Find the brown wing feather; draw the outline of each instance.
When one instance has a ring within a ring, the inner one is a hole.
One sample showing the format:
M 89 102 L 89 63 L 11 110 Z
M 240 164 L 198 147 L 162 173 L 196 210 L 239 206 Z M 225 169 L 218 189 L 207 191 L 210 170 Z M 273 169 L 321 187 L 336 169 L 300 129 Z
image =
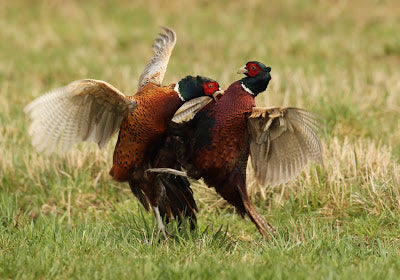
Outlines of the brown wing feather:
M 148 83 L 150 82 L 155 84 L 161 86 L 167 67 L 169 60 L 171 54 L 176 42 L 177 37 L 175 31 L 167 27 L 162 27 L 164 32 L 159 34 L 159 37 L 156 38 L 153 46 L 154 56 L 146 66 L 144 70 L 139 79 L 138 90 Z
M 255 171 L 256 178 L 261 185 L 269 185 L 274 186 L 288 181 L 294 178 L 300 173 L 304 166 L 311 162 L 315 162 L 322 163 L 322 148 L 320 140 L 317 134 L 319 130 L 319 122 L 315 116 L 309 112 L 296 108 L 262 108 L 254 107 L 248 119 L 248 129 L 250 136 L 250 153 L 253 167 Z
M 176 123 L 181 123 L 185 121 L 186 122 L 190 120 L 203 108 L 214 99 L 208 96 L 202 96 L 190 100 L 186 102 L 176 111 L 172 121 Z
M 46 151 L 48 154 L 54 151 L 58 143 L 60 143 L 62 152 L 66 152 L 76 143 L 82 141 L 93 140 L 101 149 L 118 129 L 124 116 L 128 113 L 133 111 L 137 106 L 136 101 L 127 97 L 111 85 L 103 81 L 89 79 L 75 81 L 64 87 L 53 90 L 29 103 L 24 109 L 25 113 L 29 115 L 32 121 L 29 132 L 32 138 L 32 144 L 40 151 Z

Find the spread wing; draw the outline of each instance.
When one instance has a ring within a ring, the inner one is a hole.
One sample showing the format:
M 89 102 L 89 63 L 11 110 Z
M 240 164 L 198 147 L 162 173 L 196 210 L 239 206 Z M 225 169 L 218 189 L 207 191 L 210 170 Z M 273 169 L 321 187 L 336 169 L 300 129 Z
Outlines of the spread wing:
M 316 116 L 309 112 L 298 108 L 285 108 L 281 107 L 269 108 L 264 108 L 254 107 L 252 112 L 248 118 L 248 130 L 250 137 L 250 152 L 252 164 L 258 183 L 264 186 L 269 185 L 274 186 L 288 181 L 296 177 L 302 170 L 304 166 L 311 162 L 317 162 L 322 164 L 322 148 L 320 140 L 317 134 L 320 124 Z
M 24 109 L 25 113 L 29 115 L 32 121 L 29 132 L 32 138 L 32 145 L 36 147 L 39 151 L 43 151 L 50 153 L 54 151 L 58 143 L 60 143 L 62 152 L 66 152 L 76 143 L 83 141 L 92 140 L 102 148 L 119 128 L 123 118 L 137 107 L 137 102 L 127 97 L 122 93 L 111 85 L 103 81 L 89 79 L 75 81 L 64 87 L 53 90 L 29 103 Z
M 145 68 L 139 79 L 138 90 L 145 85 L 150 82 L 161 85 L 164 77 L 171 53 L 175 45 L 177 37 L 175 31 L 167 27 L 162 27 L 164 32 L 159 34 L 159 35 L 155 40 L 153 47 L 154 55 L 150 61 Z

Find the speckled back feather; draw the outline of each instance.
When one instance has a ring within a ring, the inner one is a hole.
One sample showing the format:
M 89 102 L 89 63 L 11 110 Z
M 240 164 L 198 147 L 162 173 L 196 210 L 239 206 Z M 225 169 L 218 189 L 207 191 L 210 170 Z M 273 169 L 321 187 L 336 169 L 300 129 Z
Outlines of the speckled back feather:
M 138 104 L 138 108 L 130 114 L 122 121 L 118 138 L 114 151 L 113 166 L 111 173 L 115 180 L 124 181 L 129 179 L 133 170 L 137 168 L 144 168 L 143 164 L 146 163 L 153 154 L 157 144 L 161 141 L 161 137 L 167 128 L 176 110 L 181 106 L 182 102 L 173 89 L 174 85 L 160 87 L 152 83 L 148 83 L 134 96 Z M 163 106 L 158 105 L 163 104 Z
M 208 106 L 193 119 L 196 124 L 196 128 L 194 136 L 194 162 L 198 169 L 204 170 L 202 177 L 214 177 L 209 173 L 218 168 L 219 176 L 224 176 L 222 170 L 226 171 L 225 175 L 230 173 L 233 169 L 238 159 L 238 155 L 240 151 L 246 148 L 245 135 L 247 122 L 247 115 L 255 104 L 254 97 L 243 91 L 240 84 L 236 82 L 229 87 L 219 101 Z

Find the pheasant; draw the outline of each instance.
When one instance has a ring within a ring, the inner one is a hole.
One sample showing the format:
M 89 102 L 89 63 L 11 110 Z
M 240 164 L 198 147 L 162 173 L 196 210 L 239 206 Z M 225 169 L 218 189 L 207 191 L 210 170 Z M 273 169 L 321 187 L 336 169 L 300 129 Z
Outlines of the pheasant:
M 33 101 L 25 107 L 25 111 L 33 121 L 28 132 L 32 138 L 32 144 L 40 151 L 53 152 L 59 143 L 63 152 L 68 151 L 76 142 L 91 140 L 95 141 L 101 149 L 119 129 L 119 133 L 113 156 L 113 165 L 109 173 L 116 180 L 122 182 L 128 181 L 132 191 L 146 209 L 151 205 L 158 223 L 159 230 L 166 238 L 166 233 L 158 207 L 161 201 L 164 216 L 198 209 L 192 197 L 190 186 L 183 184 L 184 189 L 172 197 L 164 198 L 166 192 L 157 181 L 157 176 L 153 174 L 144 174 L 144 170 L 152 166 L 155 153 L 173 116 L 180 106 L 189 101 L 188 111 L 197 110 L 212 99 L 213 94 L 219 91 L 219 84 L 210 78 L 188 76 L 182 79 L 178 83 L 165 86 L 161 85 L 172 50 L 176 42 L 176 34 L 172 29 L 164 27 L 164 32 L 158 35 L 153 46 L 154 56 L 145 68 L 139 79 L 138 92 L 132 96 L 126 96 L 110 84 L 104 81 L 89 79 L 74 81 L 65 87 L 53 90 Z M 168 204 L 178 200 L 178 205 Z M 185 109 L 179 113 L 185 114 Z
M 191 121 L 180 124 L 171 123 L 164 146 L 158 153 L 168 154 L 171 149 L 176 156 L 175 160 L 181 164 L 187 171 L 187 175 L 195 179 L 203 178 L 208 187 L 214 187 L 218 193 L 229 203 L 235 207 L 242 217 L 247 214 L 263 236 L 275 235 L 276 229 L 259 214 L 250 200 L 246 188 L 246 167 L 250 155 L 255 174 L 255 178 L 259 184 L 274 186 L 288 181 L 296 177 L 305 165 L 311 162 L 322 162 L 322 149 L 320 140 L 317 134 L 319 127 L 319 122 L 314 115 L 302 109 L 286 107 L 264 108 L 256 107 L 254 98 L 266 89 L 271 79 L 270 73 L 271 69 L 258 61 L 250 61 L 237 72 L 246 76 L 242 79 L 231 84 L 219 101 L 210 103 L 197 113 Z M 152 172 L 182 174 L 171 170 L 161 168 L 148 170 Z

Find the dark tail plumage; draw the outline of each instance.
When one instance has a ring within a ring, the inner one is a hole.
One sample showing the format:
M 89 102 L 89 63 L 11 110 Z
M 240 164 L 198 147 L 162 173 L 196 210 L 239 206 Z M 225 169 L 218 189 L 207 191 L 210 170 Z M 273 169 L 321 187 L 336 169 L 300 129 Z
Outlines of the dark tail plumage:
M 137 197 L 140 202 L 144 207 L 146 211 L 149 211 L 150 209 L 149 203 L 147 198 L 144 193 L 141 189 L 134 186 L 134 182 L 131 180 L 130 179 L 129 183 L 131 190 L 135 197 Z
M 168 174 L 157 174 L 159 175 L 154 175 L 165 190 L 165 198 L 160 201 L 160 214 L 168 221 L 169 217 L 174 217 L 181 225 L 183 218 L 188 218 L 190 221 L 192 231 L 196 225 L 196 216 L 195 212 L 199 210 L 193 197 L 193 192 L 190 186 L 190 182 L 185 177 Z M 177 143 L 179 136 L 176 135 L 175 131 L 176 129 L 174 125 L 178 126 L 178 124 L 171 124 L 153 162 L 152 168 L 171 168 L 177 170 L 181 170 L 181 164 L 178 160 L 179 156 L 179 151 L 177 151 L 178 144 Z
M 184 218 L 188 218 L 190 222 L 191 229 L 193 230 L 196 226 L 196 216 L 195 211 L 199 211 L 193 197 L 193 192 L 190 186 L 190 182 L 185 178 L 179 176 L 164 174 L 159 174 L 158 178 L 165 189 L 166 193 L 164 201 L 160 201 L 161 215 L 167 217 L 171 215 L 181 224 Z M 165 214 L 161 213 L 165 211 Z

